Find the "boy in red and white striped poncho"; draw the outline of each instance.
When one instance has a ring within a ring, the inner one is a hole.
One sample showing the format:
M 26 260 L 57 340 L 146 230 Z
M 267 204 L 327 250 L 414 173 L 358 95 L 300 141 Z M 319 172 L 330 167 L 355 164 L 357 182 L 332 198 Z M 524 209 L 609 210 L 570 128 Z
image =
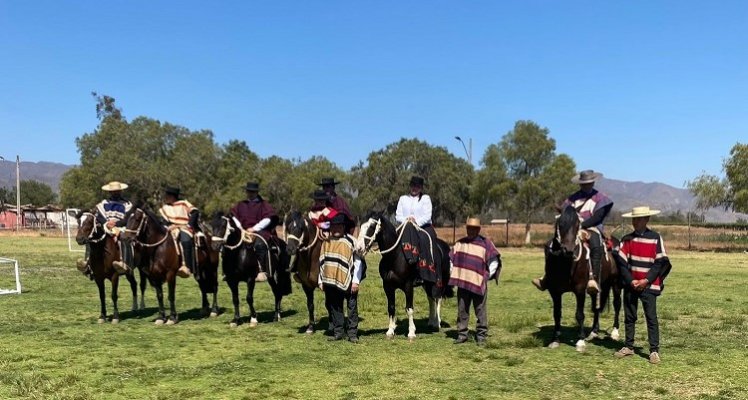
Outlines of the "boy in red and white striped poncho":
M 650 348 L 649 362 L 655 364 L 660 362 L 659 349 L 659 328 L 656 309 L 656 301 L 663 288 L 663 280 L 669 271 L 670 265 L 662 238 L 658 233 L 647 228 L 647 224 L 651 216 L 659 214 L 660 210 L 652 210 L 648 207 L 636 207 L 630 212 L 622 215 L 626 218 L 632 218 L 633 232 L 623 237 L 619 246 L 613 252 L 624 282 L 624 304 L 626 340 L 623 348 L 614 354 L 620 358 L 635 354 L 633 349 L 638 302 L 642 302 L 647 325 L 648 337 Z

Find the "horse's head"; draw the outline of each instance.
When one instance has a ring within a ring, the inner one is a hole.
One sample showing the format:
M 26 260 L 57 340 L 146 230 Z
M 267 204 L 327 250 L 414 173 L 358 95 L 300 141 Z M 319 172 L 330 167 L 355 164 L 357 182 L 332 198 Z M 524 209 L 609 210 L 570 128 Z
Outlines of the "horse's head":
M 83 245 L 99 238 L 105 234 L 102 226 L 96 221 L 95 214 L 92 212 L 87 211 L 85 212 L 79 212 L 76 216 L 78 224 L 78 229 L 76 235 L 76 241 L 79 245 Z
M 122 240 L 127 242 L 134 241 L 144 232 L 146 227 L 148 218 L 144 210 L 139 207 L 134 207 L 125 215 L 126 222 L 125 229 L 121 236 Z
M 289 256 L 293 256 L 297 254 L 298 250 L 302 247 L 307 235 L 307 222 L 301 212 L 297 211 L 291 211 L 286 217 L 284 223 L 284 230 L 287 244 L 286 251 Z
M 226 215 L 222 212 L 218 212 L 213 217 L 210 225 L 213 237 L 211 243 L 212 248 L 217 251 L 223 246 L 231 233 L 236 229 L 232 225 L 232 214 Z
M 555 224 L 555 235 L 554 240 L 561 250 L 564 255 L 569 255 L 573 254 L 577 243 L 577 235 L 580 228 L 580 221 L 579 216 L 574 207 L 567 205 L 562 211 Z
M 360 226 L 358 239 L 356 244 L 357 250 L 364 254 L 368 252 L 376 241 L 381 231 L 384 217 L 382 212 L 369 212 L 364 219 L 364 221 Z

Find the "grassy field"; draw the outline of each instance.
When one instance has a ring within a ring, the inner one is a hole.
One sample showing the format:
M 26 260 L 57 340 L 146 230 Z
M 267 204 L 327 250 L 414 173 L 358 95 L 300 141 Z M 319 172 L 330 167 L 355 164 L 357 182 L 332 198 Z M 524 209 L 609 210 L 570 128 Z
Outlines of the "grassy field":
M 302 292 L 297 286 L 292 295 L 284 300 L 284 321 L 271 323 L 271 302 L 267 285 L 261 284 L 258 290 L 259 327 L 228 328 L 229 313 L 205 320 L 198 317 L 199 295 L 195 281 L 183 279 L 178 282 L 177 299 L 181 322 L 174 326 L 153 326 L 155 295 L 151 288 L 147 293 L 147 309 L 141 313 L 124 312 L 120 325 L 97 324 L 98 304 L 96 286 L 73 268 L 77 254 L 67 252 L 65 238 L 0 237 L 0 256 L 15 258 L 21 263 L 24 294 L 0 296 L 0 398 L 59 399 L 113 398 L 186 399 L 194 398 L 239 399 L 491 399 L 495 398 L 550 399 L 608 398 L 748 399 L 748 290 L 748 255 L 672 252 L 675 267 L 659 305 L 662 364 L 650 365 L 642 355 L 619 360 L 611 354 L 622 345 L 608 339 L 591 342 L 583 355 L 573 349 L 573 297 L 564 297 L 565 344 L 554 350 L 546 348 L 552 322 L 550 298 L 529 285 L 529 280 L 542 272 L 541 251 L 504 249 L 504 269 L 501 286 L 491 286 L 489 297 L 490 336 L 488 348 L 479 348 L 473 344 L 452 345 L 456 307 L 453 298 L 446 303 L 443 314 L 446 326 L 441 333 L 425 332 L 428 304 L 422 291 L 417 296 L 418 340 L 409 344 L 402 295 L 398 295 L 398 337 L 388 341 L 384 335 L 387 322 L 384 296 L 375 266 L 363 284 L 360 301 L 361 341 L 357 346 L 346 342 L 328 343 L 322 332 L 309 336 L 299 332 L 307 317 Z M 646 349 L 646 331 L 642 316 L 637 327 L 637 343 Z M 130 290 L 121 290 L 121 310 L 129 310 Z M 230 306 L 229 291 L 221 285 L 220 306 Z M 6 272 L 0 273 L 0 287 L 11 287 Z M 604 328 L 610 328 L 611 316 L 604 316 Z M 324 310 L 321 297 L 317 299 L 318 310 Z

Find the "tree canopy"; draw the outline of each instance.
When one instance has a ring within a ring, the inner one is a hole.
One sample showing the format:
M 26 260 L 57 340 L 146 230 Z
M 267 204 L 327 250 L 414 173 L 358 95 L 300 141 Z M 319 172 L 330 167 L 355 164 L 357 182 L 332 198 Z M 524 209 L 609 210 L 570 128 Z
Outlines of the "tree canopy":
M 34 180 L 20 180 L 20 190 L 21 196 L 20 201 L 22 205 L 31 204 L 35 206 L 45 206 L 50 204 L 54 204 L 57 200 L 57 196 L 51 187 L 45 183 Z M 15 187 L 2 187 L 0 190 L 0 204 L 16 204 L 17 197 Z
M 723 162 L 723 170 L 726 176 L 722 178 L 705 173 L 688 182 L 687 186 L 697 199 L 697 208 L 703 210 L 713 207 L 721 207 L 744 213 L 748 213 L 748 173 L 748 144 L 737 143 L 731 148 L 729 157 Z

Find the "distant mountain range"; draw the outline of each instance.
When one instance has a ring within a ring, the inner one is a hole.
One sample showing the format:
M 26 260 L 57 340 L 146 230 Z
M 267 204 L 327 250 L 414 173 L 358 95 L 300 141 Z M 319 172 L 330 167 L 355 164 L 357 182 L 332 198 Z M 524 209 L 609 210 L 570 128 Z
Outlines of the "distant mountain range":
M 595 186 L 614 200 L 614 209 L 621 211 L 629 210 L 634 206 L 645 205 L 662 210 L 665 214 L 678 211 L 685 214 L 692 208 L 695 202 L 694 196 L 686 189 L 680 189 L 661 183 L 630 182 L 606 178 L 602 178 Z M 59 183 L 64 172 L 73 166 L 51 162 L 20 162 L 21 180 L 37 180 L 49 184 L 54 190 L 58 192 Z M 748 219 L 748 215 L 744 214 L 729 212 L 719 209 L 710 209 L 705 214 L 707 222 L 734 222 L 739 218 Z M 0 187 L 15 187 L 15 161 L 0 161 Z
M 665 213 L 673 213 L 679 211 L 685 215 L 695 206 L 695 197 L 686 189 L 680 189 L 661 183 L 630 182 L 606 178 L 602 178 L 595 186 L 599 190 L 607 194 L 614 202 L 614 209 L 620 211 L 630 210 L 632 207 L 646 205 L 652 208 L 661 210 Z M 706 222 L 734 222 L 739 218 L 748 219 L 748 215 L 726 211 L 722 209 L 712 208 L 705 213 Z

